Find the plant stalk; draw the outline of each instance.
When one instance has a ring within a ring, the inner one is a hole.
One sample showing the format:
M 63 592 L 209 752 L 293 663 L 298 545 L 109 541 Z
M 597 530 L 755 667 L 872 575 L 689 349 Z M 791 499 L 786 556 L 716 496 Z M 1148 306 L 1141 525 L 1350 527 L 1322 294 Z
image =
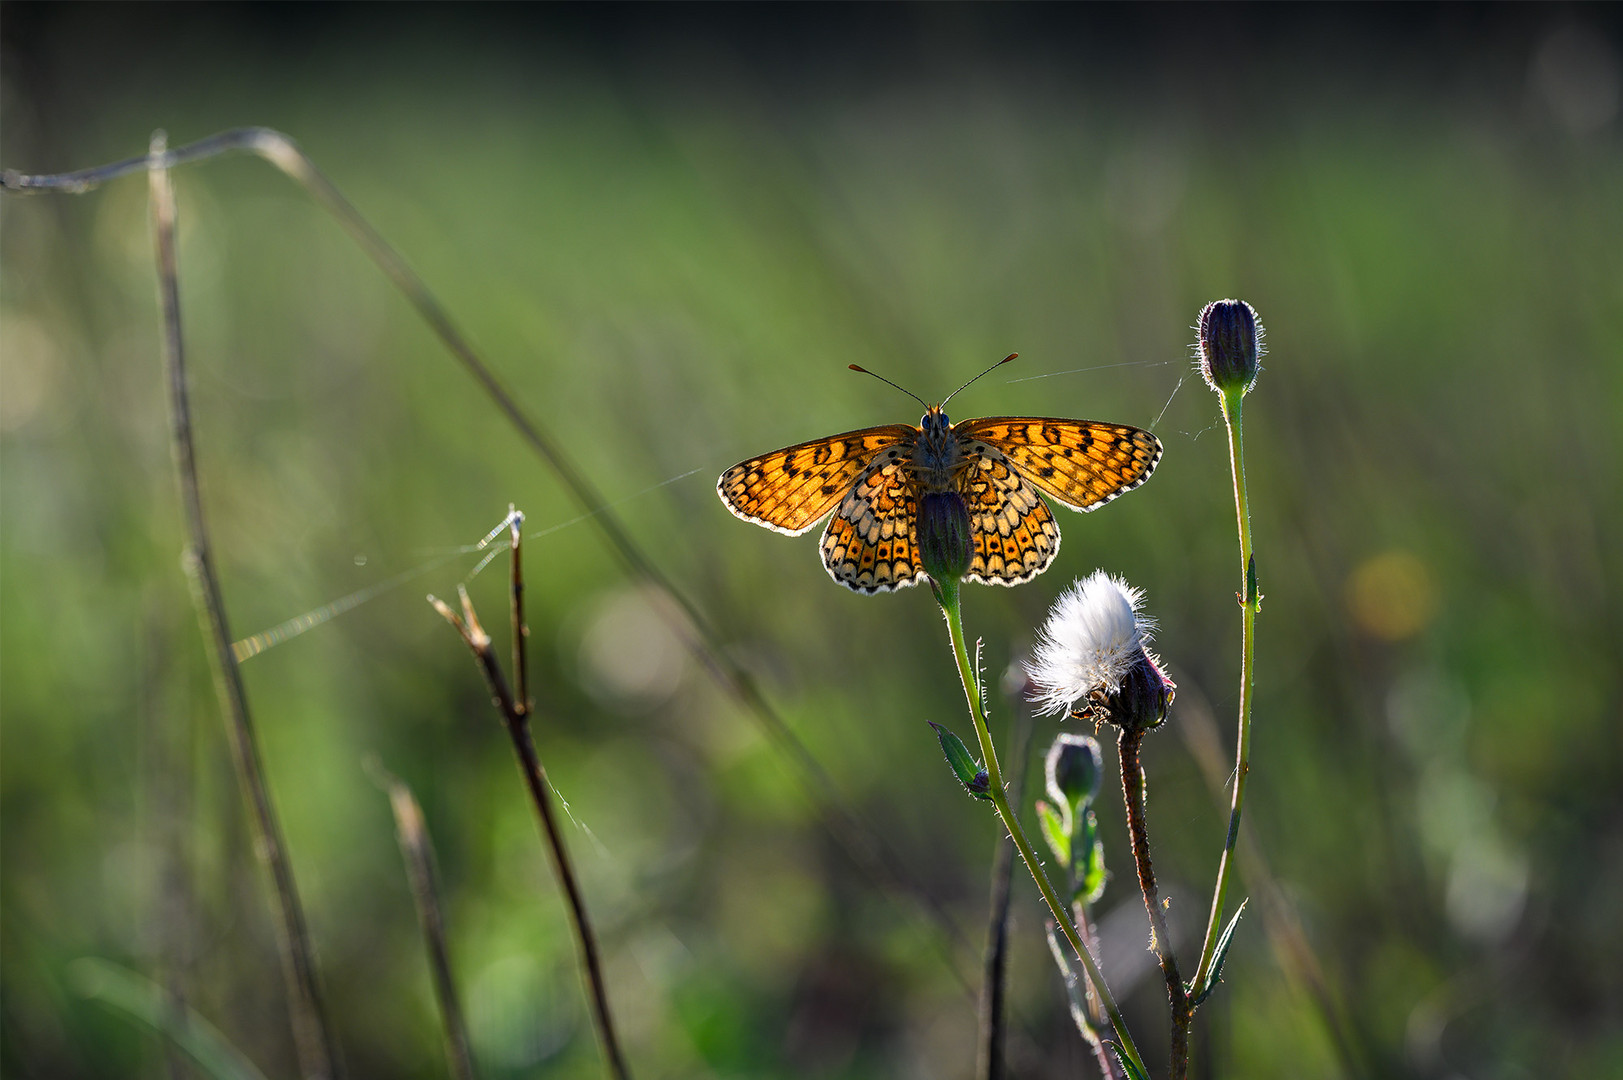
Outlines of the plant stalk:
M 444 916 L 437 879 L 433 849 L 420 805 L 405 782 L 385 772 L 380 764 L 372 768 L 389 797 L 397 831 L 397 836 L 427 949 L 431 976 L 445 1031 L 448 1066 L 455 1080 L 476 1080 L 469 1036 L 453 977 Z
M 1242 409 L 1243 389 L 1222 393 L 1223 411 L 1228 431 L 1240 551 L 1242 626 L 1242 663 L 1234 788 L 1228 830 L 1213 893 L 1212 905 L 1194 985 L 1197 993 L 1207 984 L 1222 926 L 1229 883 L 1232 877 L 1249 769 L 1254 672 L 1255 618 L 1261 603 L 1256 581 L 1244 463 Z
M 1138 878 L 1151 926 L 1151 948 L 1159 961 L 1167 987 L 1171 1020 L 1171 1073 L 1174 1080 L 1187 1078 L 1189 1029 L 1192 1013 L 1189 996 L 1182 981 L 1163 913 L 1151 858 L 1146 819 L 1145 779 L 1140 761 L 1140 751 L 1145 732 L 1142 728 L 1122 728 L 1117 739 L 1123 792 L 1128 827 Z
M 1049 908 L 1056 923 L 1062 930 L 1092 983 L 1115 1032 L 1121 1052 L 1141 1071 L 1148 1073 L 1119 1008 L 1095 960 L 1083 943 L 1070 915 L 1068 904 L 1061 900 L 1046 877 L 1040 862 L 1007 798 L 993 742 L 981 705 L 978 677 L 971 664 L 965 643 L 960 610 L 960 583 L 956 581 L 933 583 L 948 625 L 950 641 L 989 779 L 989 796 L 1008 833 Z
M 502 672 L 489 635 L 480 624 L 464 585 L 458 588 L 463 613 L 459 616 L 448 605 L 430 595 L 429 602 L 458 632 L 472 652 L 492 694 L 493 700 L 513 745 L 530 798 L 539 818 L 552 871 L 564 894 L 591 1001 L 594 1022 L 609 1071 L 616 1080 L 629 1080 L 631 1074 L 617 1035 L 609 1002 L 596 937 L 576 875 L 553 809 L 551 786 L 534 744 L 527 711 L 517 702 Z M 527 630 L 522 610 L 521 515 L 514 510 L 509 517 L 512 570 L 512 623 L 522 636 Z M 515 641 L 515 657 L 522 663 L 523 648 Z
M 158 275 L 171 425 L 171 446 L 190 544 L 184 560 L 205 639 L 211 647 L 215 681 L 240 786 L 250 806 L 257 854 L 270 872 L 274 889 L 278 941 L 297 1056 L 303 1077 L 323 1080 L 340 1076 L 338 1055 L 322 998 L 309 933 L 269 787 L 232 642 L 203 513 L 190 412 L 180 308 L 175 234 L 176 208 L 167 168 L 165 137 L 161 131 L 153 136 L 149 161 L 149 188 Z
M 1100 1016 L 1099 996 L 1089 982 L 1084 988 L 1090 1023 L 1078 1025 L 1084 1038 L 1088 1042 L 1104 1080 L 1123 1080 L 1120 1063 L 1105 1049 L 1098 1036 L 1096 1029 Z M 1086 948 L 1093 953 L 1098 952 L 1097 933 L 1092 924 L 1089 905 L 1077 901 L 1072 907 L 1079 933 Z

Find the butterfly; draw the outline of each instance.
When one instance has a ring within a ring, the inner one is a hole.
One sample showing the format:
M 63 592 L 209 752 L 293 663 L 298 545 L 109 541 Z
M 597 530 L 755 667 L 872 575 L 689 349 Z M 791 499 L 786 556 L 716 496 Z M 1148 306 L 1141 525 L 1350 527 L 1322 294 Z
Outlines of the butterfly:
M 919 425 L 895 424 L 854 430 L 791 446 L 739 463 L 721 474 L 717 490 L 725 506 L 739 518 L 788 535 L 801 535 L 833 511 L 819 544 L 823 564 L 836 582 L 866 595 L 914 585 L 927 577 L 919 544 L 919 510 L 931 496 L 958 496 L 968 509 L 970 556 L 964 578 L 981 583 L 1011 586 L 1029 581 L 1049 567 L 1059 549 L 1060 531 L 1042 495 L 1074 510 L 1090 511 L 1145 483 L 1162 457 L 1162 443 L 1147 430 L 1106 422 L 1040 417 L 988 417 L 952 423 L 941 405 L 931 406 L 904 390 L 927 407 Z M 1016 358 L 1013 353 L 992 368 Z

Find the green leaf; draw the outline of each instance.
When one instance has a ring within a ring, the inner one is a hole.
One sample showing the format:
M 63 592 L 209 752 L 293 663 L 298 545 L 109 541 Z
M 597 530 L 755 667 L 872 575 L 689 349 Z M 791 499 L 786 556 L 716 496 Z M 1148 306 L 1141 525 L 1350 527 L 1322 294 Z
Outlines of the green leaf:
M 68 978 L 78 993 L 87 998 L 97 1000 L 166 1036 L 192 1057 L 205 1073 L 217 1080 L 264 1080 L 263 1074 L 231 1043 L 199 1014 L 183 1006 L 177 1009 L 160 986 L 133 972 L 98 958 L 83 958 L 69 963 L 67 970 Z
M 1073 877 L 1075 889 L 1071 900 L 1093 905 L 1102 897 L 1107 879 L 1103 845 L 1098 835 L 1097 819 L 1091 809 L 1078 816 L 1081 820 L 1073 838 L 1074 849 L 1085 861 L 1076 867 Z
M 1044 837 L 1060 865 L 1067 867 L 1071 866 L 1071 837 L 1060 812 L 1043 800 L 1037 800 L 1035 807 Z
M 935 731 L 947 762 L 966 792 L 979 799 L 990 801 L 988 774 L 973 758 L 962 740 L 943 725 L 928 722 Z
M 1116 1058 L 1126 1076 L 1131 1080 L 1150 1080 L 1147 1074 L 1136 1066 L 1123 1052 L 1116 1042 L 1109 1040 L 1102 1040 L 1104 1046 L 1108 1046 Z
M 1205 986 L 1200 989 L 1191 1002 L 1193 1006 L 1198 1006 L 1212 993 L 1220 980 L 1221 971 L 1232 941 L 1235 930 L 1247 903 L 1247 898 L 1240 906 L 1220 937 L 1214 951 L 1211 969 Z

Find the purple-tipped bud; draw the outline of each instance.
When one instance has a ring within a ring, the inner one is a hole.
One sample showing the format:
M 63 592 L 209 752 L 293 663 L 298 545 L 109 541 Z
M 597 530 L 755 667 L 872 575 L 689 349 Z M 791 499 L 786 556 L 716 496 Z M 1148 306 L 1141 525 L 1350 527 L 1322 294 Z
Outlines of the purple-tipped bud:
M 931 492 L 923 495 L 918 516 L 918 538 L 920 557 L 925 571 L 937 582 L 955 582 L 961 579 L 969 566 L 971 555 L 971 525 L 967 504 L 958 492 Z
M 1265 351 L 1262 343 L 1263 328 L 1252 306 L 1243 300 L 1228 299 L 1209 303 L 1199 315 L 1198 363 L 1205 381 L 1218 393 L 1248 393 L 1255 383 L 1259 368 L 1259 360 Z
M 1098 742 L 1093 737 L 1063 733 L 1056 737 L 1046 756 L 1047 791 L 1053 801 L 1074 809 L 1091 804 L 1098 793 L 1102 771 L 1102 757 Z

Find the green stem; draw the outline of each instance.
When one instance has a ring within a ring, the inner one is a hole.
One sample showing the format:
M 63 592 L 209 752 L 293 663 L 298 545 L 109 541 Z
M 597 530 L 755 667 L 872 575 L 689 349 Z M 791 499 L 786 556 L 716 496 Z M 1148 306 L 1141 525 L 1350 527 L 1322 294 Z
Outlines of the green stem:
M 1197 994 L 1204 987 L 1209 976 L 1223 920 L 1227 892 L 1232 873 L 1249 770 L 1251 719 L 1254 673 L 1255 619 L 1261 602 L 1256 582 L 1243 456 L 1242 390 L 1222 394 L 1223 408 L 1228 430 L 1240 546 L 1242 626 L 1242 661 L 1235 780 L 1228 831 L 1219 867 L 1207 929 L 1194 985 Z
M 1039 860 L 1006 796 L 993 741 L 982 709 L 978 677 L 971 664 L 962 627 L 959 582 L 950 581 L 936 584 L 937 597 L 946 616 L 952 648 L 980 746 L 990 785 L 989 794 L 998 814 L 1050 910 L 1091 980 L 1119 1041 L 1121 1052 L 1140 1070 L 1149 1075 L 1118 1007 L 1093 956 L 1084 945 L 1071 917 L 1068 905 L 1061 900 L 1046 877 Z

